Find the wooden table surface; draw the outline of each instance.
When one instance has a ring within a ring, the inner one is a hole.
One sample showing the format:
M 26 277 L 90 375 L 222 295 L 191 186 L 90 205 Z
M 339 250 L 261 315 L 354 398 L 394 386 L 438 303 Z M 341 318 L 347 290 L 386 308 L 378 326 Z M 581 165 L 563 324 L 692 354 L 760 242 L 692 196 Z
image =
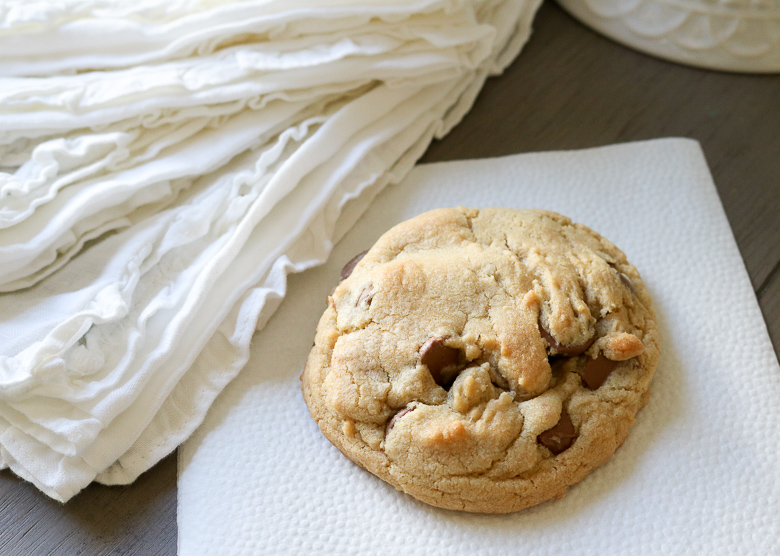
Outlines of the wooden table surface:
M 554 4 L 546 3 L 536 17 L 534 34 L 521 55 L 503 76 L 489 80 L 471 112 L 444 140 L 432 144 L 423 162 L 496 156 L 523 152 L 583 148 L 658 137 L 681 136 L 697 139 L 702 145 L 777 351 L 780 346 L 780 75 L 760 76 L 728 74 L 688 68 L 649 57 L 609 41 L 579 24 Z M 176 461 L 174 453 L 127 487 L 90 486 L 63 507 L 7 471 L 0 472 L 0 555 L 66 554 L 71 555 L 136 554 L 145 556 L 176 553 Z

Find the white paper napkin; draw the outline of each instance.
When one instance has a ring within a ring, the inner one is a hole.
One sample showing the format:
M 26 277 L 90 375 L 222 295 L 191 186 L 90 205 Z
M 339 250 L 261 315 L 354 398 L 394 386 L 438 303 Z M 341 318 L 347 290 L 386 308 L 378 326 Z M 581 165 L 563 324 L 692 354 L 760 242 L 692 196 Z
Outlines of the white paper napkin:
M 504 158 L 425 165 L 414 169 L 405 181 L 382 192 L 330 256 L 327 264 L 291 278 L 287 297 L 265 329 L 255 335 L 248 365 L 217 399 L 202 425 L 179 451 L 179 554 L 218 554 L 775 554 L 780 533 L 780 452 L 777 435 L 780 369 L 748 277 L 698 144 L 688 139 L 665 139 L 581 151 L 517 155 Z M 415 501 L 353 465 L 320 434 L 302 399 L 299 379 L 321 311 L 344 263 L 396 223 L 433 208 L 458 205 L 544 208 L 562 212 L 602 233 L 620 247 L 639 270 L 654 299 L 662 335 L 662 355 L 648 405 L 641 411 L 628 439 L 609 462 L 567 492 L 565 497 L 516 514 L 503 516 L 474 515 L 436 509 Z

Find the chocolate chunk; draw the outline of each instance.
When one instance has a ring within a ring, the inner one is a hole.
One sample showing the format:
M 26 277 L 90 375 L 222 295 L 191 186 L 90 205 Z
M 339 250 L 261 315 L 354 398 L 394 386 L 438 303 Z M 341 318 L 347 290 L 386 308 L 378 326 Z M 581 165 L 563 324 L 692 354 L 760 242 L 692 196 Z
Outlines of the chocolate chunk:
M 590 339 L 583 343 L 569 346 L 565 346 L 558 343 L 548 331 L 540 324 L 539 328 L 541 335 L 548 343 L 550 353 L 553 355 L 559 355 L 569 357 L 580 355 L 583 353 L 595 342 L 596 338 L 595 333 Z
M 614 263 L 608 263 L 610 267 L 614 269 L 617 273 L 622 283 L 632 292 L 634 291 L 633 284 L 631 280 L 627 275 L 620 271 Z
M 549 449 L 555 456 L 569 448 L 578 436 L 568 413 L 565 408 L 562 408 L 560 419 L 557 424 L 550 429 L 539 434 L 538 438 L 538 442 Z
M 342 268 L 340 278 L 341 276 L 341 280 L 344 280 L 350 276 L 353 271 L 355 267 L 365 255 L 367 253 L 367 249 L 354 257 Z
M 436 383 L 443 387 L 448 386 L 455 378 L 461 358 L 461 353 L 459 349 L 450 347 L 444 345 L 445 340 L 449 337 L 432 337 L 420 349 L 420 360 L 423 365 L 426 365 Z
M 413 411 L 414 410 L 413 406 L 412 408 L 407 407 L 398 411 L 388 422 L 386 429 L 386 434 L 390 432 L 395 425 L 397 421 L 405 415 Z
M 369 307 L 373 298 L 374 290 L 373 285 L 370 285 L 364 289 L 361 293 L 355 305 L 357 307 L 363 304 Z
M 629 277 L 625 274 L 619 271 L 619 275 L 620 279 L 627 288 L 633 292 L 634 290 L 633 285 Z
M 619 363 L 606 358 L 603 354 L 599 354 L 596 359 L 588 358 L 581 375 L 582 381 L 586 387 L 592 390 L 598 389 L 605 381 L 609 375 Z

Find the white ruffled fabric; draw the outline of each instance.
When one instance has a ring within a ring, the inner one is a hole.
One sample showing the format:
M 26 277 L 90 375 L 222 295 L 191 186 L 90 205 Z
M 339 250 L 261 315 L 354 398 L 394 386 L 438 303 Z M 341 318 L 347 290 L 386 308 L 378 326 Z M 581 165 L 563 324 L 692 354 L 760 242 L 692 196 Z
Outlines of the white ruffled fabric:
M 247 361 L 250 340 L 284 295 L 286 275 L 323 262 L 336 240 L 382 187 L 402 179 L 433 138 L 443 136 L 468 110 L 487 76 L 501 72 L 526 42 L 539 0 L 186 0 L 172 2 L 88 0 L 50 1 L 6 0 L 0 4 L 0 262 L 0 426 L 0 467 L 8 467 L 55 499 L 65 502 L 94 479 L 107 484 L 129 483 L 186 439 L 200 422 L 211 402 Z

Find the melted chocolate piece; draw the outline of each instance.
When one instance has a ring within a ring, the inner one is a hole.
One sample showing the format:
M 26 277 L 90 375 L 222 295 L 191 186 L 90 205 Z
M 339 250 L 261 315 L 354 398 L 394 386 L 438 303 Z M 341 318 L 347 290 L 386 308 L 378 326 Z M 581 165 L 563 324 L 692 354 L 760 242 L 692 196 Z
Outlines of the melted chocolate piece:
M 397 421 L 405 415 L 413 411 L 416 409 L 407 407 L 398 411 L 388 422 L 386 429 L 386 434 L 390 432 L 395 425 Z
M 373 299 L 374 289 L 372 285 L 370 285 L 362 291 L 356 303 L 356 307 L 361 306 L 359 305 L 365 304 L 367 307 L 371 305 L 372 299 Z
M 550 429 L 539 434 L 538 438 L 538 442 L 549 449 L 555 456 L 569 448 L 578 436 L 568 413 L 565 408 L 562 408 L 560 419 L 557 424 Z
M 539 325 L 539 329 L 542 337 L 547 341 L 550 353 L 554 355 L 569 357 L 580 355 L 586 351 L 596 340 L 596 335 L 594 334 L 590 339 L 583 343 L 570 346 L 566 346 L 559 344 L 545 328 Z
M 603 354 L 599 354 L 596 359 L 588 358 L 581 375 L 582 381 L 585 386 L 592 390 L 598 389 L 605 381 L 611 372 L 618 366 L 619 362 L 608 359 Z
M 627 275 L 620 271 L 614 263 L 608 263 L 610 267 L 616 271 L 622 283 L 633 293 L 634 291 L 633 285 L 631 279 Z
M 354 257 L 349 261 L 346 264 L 341 271 L 340 277 L 342 281 L 349 277 L 353 271 L 355 267 L 365 255 L 367 253 L 367 249 Z
M 633 292 L 634 290 L 633 285 L 629 277 L 625 274 L 619 271 L 619 275 L 620 279 L 627 288 Z
M 443 387 L 448 386 L 455 378 L 461 358 L 461 353 L 459 349 L 446 346 L 443 344 L 447 337 L 432 337 L 420 349 L 420 360 L 422 364 L 426 366 L 437 384 Z

